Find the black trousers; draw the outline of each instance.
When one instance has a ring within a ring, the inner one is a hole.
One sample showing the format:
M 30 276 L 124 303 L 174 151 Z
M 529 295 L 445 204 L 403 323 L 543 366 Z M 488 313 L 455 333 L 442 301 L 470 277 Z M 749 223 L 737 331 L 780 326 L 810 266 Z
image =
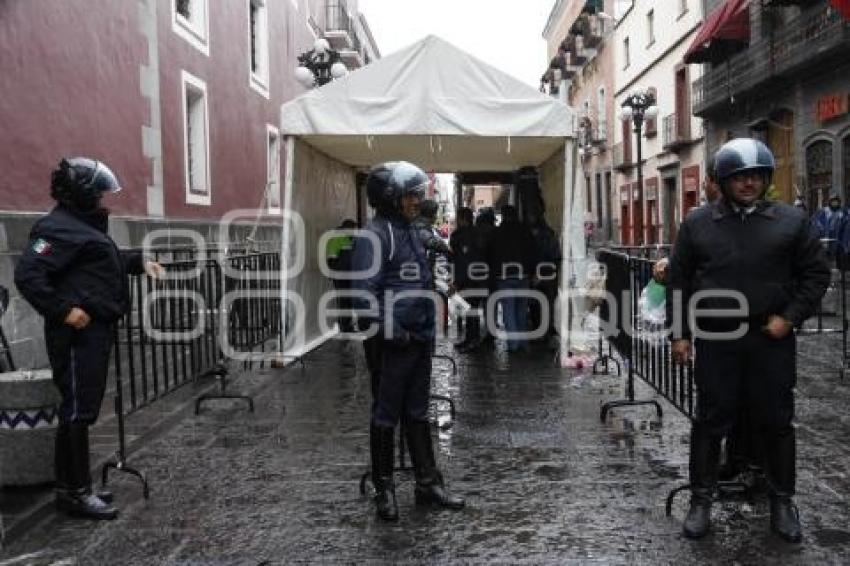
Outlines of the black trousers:
M 793 425 L 794 409 L 793 389 L 796 381 L 795 353 L 796 341 L 793 333 L 778 341 L 763 334 L 760 327 L 754 327 L 740 339 L 728 341 L 716 340 L 696 340 L 695 345 L 695 380 L 697 388 L 697 412 L 691 434 L 690 469 L 691 484 L 696 489 L 711 490 L 716 482 L 720 439 L 734 430 L 743 414 L 747 421 L 739 424 L 749 429 L 748 437 L 757 441 L 756 446 L 765 457 L 766 471 L 773 496 L 792 496 L 795 489 L 795 437 Z
M 85 424 L 92 424 L 97 420 L 103 399 L 114 338 L 113 324 L 92 320 L 85 329 L 78 330 L 66 325 L 45 325 L 45 337 L 48 356 L 53 372 L 53 380 L 61 395 L 59 419 L 62 424 L 80 423 Z
M 791 428 L 794 415 L 794 402 L 793 391 L 796 381 L 796 339 L 792 333 L 780 340 L 773 339 L 762 333 L 761 328 L 752 328 L 741 339 L 728 341 L 714 340 L 695 340 L 695 379 L 698 395 L 696 422 L 712 435 L 723 436 L 729 433 L 742 412 L 749 415 L 749 424 L 758 429 L 783 431 Z
M 372 375 L 373 396 L 372 421 L 376 426 L 393 427 L 402 419 L 415 422 L 427 420 L 430 390 L 431 364 L 431 343 L 412 341 L 405 344 L 399 344 L 380 339 L 380 344 L 374 347 L 380 349 L 380 371 L 376 381 L 374 371 Z

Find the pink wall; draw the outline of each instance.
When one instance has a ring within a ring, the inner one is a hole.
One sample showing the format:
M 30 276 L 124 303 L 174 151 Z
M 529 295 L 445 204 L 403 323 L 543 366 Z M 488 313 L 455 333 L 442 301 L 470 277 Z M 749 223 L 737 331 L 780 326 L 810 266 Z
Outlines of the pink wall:
M 147 64 L 148 44 L 140 29 L 138 1 L 92 0 L 0 1 L 0 167 L 0 210 L 45 210 L 53 204 L 48 194 L 49 173 L 62 155 L 88 155 L 100 158 L 115 170 L 127 190 L 108 204 L 119 214 L 147 215 L 147 185 L 152 182 L 151 162 L 142 153 L 142 127 L 150 124 L 149 101 L 140 94 L 140 69 Z M 305 17 L 287 1 L 269 2 L 270 100 L 249 87 L 249 28 L 247 0 L 210 0 L 209 57 L 172 31 L 171 0 L 157 1 L 164 198 L 166 218 L 216 219 L 232 208 L 258 207 L 266 180 L 266 124 L 278 125 L 280 104 L 304 91 L 292 77 L 297 55 L 313 45 Z M 209 106 L 212 206 L 186 205 L 185 200 L 183 147 L 181 69 L 206 82 Z
M 117 212 L 143 214 L 146 207 L 146 187 L 151 168 L 142 156 L 141 124 L 147 120 L 147 106 L 140 93 L 139 62 L 145 55 L 146 43 L 138 30 L 135 2 L 116 2 L 112 0 L 80 0 L 68 1 L 28 0 L 0 3 L 0 163 L 3 173 L 0 177 L 0 210 L 44 210 L 53 205 L 48 193 L 50 173 L 62 156 L 87 155 L 102 159 L 116 171 L 127 190 L 108 204 Z
M 210 56 L 206 56 L 172 31 L 170 8 L 159 10 L 160 78 L 163 132 L 162 141 L 164 160 L 165 206 L 166 216 L 186 218 L 218 217 L 234 208 L 259 207 L 266 181 L 266 124 L 278 125 L 280 104 L 305 91 L 293 78 L 297 55 L 311 47 L 314 39 L 308 30 L 304 13 L 296 13 L 291 2 L 268 2 L 270 54 L 270 99 L 266 99 L 249 86 L 249 29 L 247 0 L 222 2 L 210 0 Z M 181 69 L 206 82 L 209 110 L 212 206 L 186 205 L 184 178 Z M 285 160 L 281 157 L 281 169 Z

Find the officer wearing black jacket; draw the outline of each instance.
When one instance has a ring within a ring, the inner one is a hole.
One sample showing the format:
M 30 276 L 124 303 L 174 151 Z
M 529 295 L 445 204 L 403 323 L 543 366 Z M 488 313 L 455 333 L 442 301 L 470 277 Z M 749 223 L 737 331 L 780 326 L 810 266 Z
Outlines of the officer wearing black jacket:
M 794 329 L 812 315 L 829 282 L 830 272 L 819 243 L 810 233 L 805 213 L 789 205 L 763 200 L 776 164 L 767 146 L 754 139 L 735 139 L 722 146 L 715 156 L 715 168 L 723 199 L 692 211 L 682 224 L 670 263 L 667 303 L 674 359 L 684 363 L 692 358 L 691 340 L 693 340 L 698 406 L 691 433 L 690 472 L 692 499 L 682 530 L 688 538 L 699 538 L 708 533 L 713 492 L 716 488 L 720 440 L 730 432 L 742 410 L 750 414 L 754 433 L 763 445 L 770 493 L 771 529 L 786 541 L 799 542 L 802 537 L 797 511 L 792 501 L 795 488 L 794 386 L 796 378 Z M 733 317 L 690 310 L 690 300 L 700 292 L 712 292 L 714 296 L 695 301 L 694 309 L 743 309 Z M 678 316 L 676 305 L 683 305 L 685 314 L 695 316 L 695 327 L 691 327 L 686 316 Z M 729 295 L 736 291 L 741 301 Z
M 101 162 L 86 158 L 62 159 L 51 180 L 51 196 L 59 203 L 50 213 L 37 221 L 31 231 L 29 244 L 15 268 L 15 283 L 21 294 L 44 317 L 45 341 L 55 383 L 61 394 L 55 453 L 57 507 L 73 515 L 97 519 L 114 519 L 118 512 L 111 504 L 111 493 L 93 494 L 91 488 L 88 436 L 88 427 L 97 420 L 104 392 L 113 340 L 113 325 L 129 308 L 127 273 L 141 274 L 145 272 L 155 277 L 162 276 L 162 267 L 154 262 L 144 262 L 141 253 L 122 254 L 107 233 L 109 211 L 100 206 L 102 194 L 121 191 L 118 180 L 109 168 Z
M 376 492 L 377 515 L 381 520 L 394 521 L 399 519 L 393 478 L 394 460 L 394 427 L 403 419 L 416 480 L 415 499 L 418 504 L 430 504 L 453 509 L 463 508 L 464 501 L 446 491 L 442 475 L 437 467 L 427 414 L 431 372 L 431 345 L 435 332 L 435 307 L 432 297 L 432 279 L 425 249 L 413 222 L 419 214 L 419 205 L 429 180 L 421 169 L 407 162 L 389 162 L 372 168 L 366 181 L 368 201 L 377 213 L 364 230 L 372 233 L 374 240 L 358 238 L 354 246 L 353 271 L 364 273 L 377 264 L 378 269 L 370 276 L 352 281 L 352 288 L 366 293 L 377 301 L 378 308 L 368 321 L 379 332 L 367 340 L 367 356 L 373 380 L 373 401 L 370 431 L 372 477 Z M 365 298 L 356 298 L 354 302 L 361 316 L 367 310 Z

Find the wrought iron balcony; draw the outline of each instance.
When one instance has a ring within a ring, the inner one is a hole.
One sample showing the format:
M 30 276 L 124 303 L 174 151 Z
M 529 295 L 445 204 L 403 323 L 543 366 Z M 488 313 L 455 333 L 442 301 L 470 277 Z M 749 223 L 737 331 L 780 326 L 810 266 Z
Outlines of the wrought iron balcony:
M 352 47 L 353 37 L 355 35 L 353 21 L 348 10 L 345 0 L 327 0 L 326 7 L 326 23 L 325 36 L 333 49 L 347 49 Z
M 793 78 L 810 71 L 813 63 L 822 64 L 845 55 L 850 49 L 850 24 L 835 10 L 825 6 L 802 14 L 788 23 L 771 36 L 754 42 L 749 48 L 733 56 L 724 63 L 720 63 L 694 82 L 692 88 L 694 114 L 701 116 L 724 107 L 731 97 L 749 92 L 772 80 Z
M 586 0 L 584 5 L 582 9 L 582 12 L 590 14 L 595 14 L 604 10 L 604 0 Z
M 663 148 L 668 150 L 675 151 L 682 147 L 691 143 L 690 116 L 685 115 L 681 116 L 676 113 L 673 113 L 663 118 L 662 143 Z
M 604 118 L 597 118 L 592 121 L 591 136 L 591 143 L 600 147 L 601 150 L 604 150 L 607 139 L 607 120 Z
M 363 66 L 364 62 L 363 50 L 361 42 L 356 32 L 352 31 L 350 35 L 350 47 L 344 47 L 339 50 L 340 56 L 345 64 L 350 69 L 358 68 Z

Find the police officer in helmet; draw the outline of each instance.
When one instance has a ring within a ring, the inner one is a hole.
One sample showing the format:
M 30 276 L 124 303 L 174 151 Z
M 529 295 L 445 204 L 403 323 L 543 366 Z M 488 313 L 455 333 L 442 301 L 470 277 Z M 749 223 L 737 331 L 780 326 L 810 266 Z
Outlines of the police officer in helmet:
M 426 251 L 413 223 L 420 213 L 419 207 L 429 180 L 423 170 L 410 163 L 401 161 L 381 164 L 371 169 L 366 182 L 368 202 L 377 213 L 364 230 L 371 232 L 373 239 L 359 238 L 354 247 L 353 270 L 362 273 L 377 265 L 377 274 L 352 282 L 352 287 L 375 299 L 379 307 L 368 322 L 374 335 L 368 339 L 367 357 L 372 375 L 373 399 L 370 432 L 370 446 L 377 515 L 381 520 L 394 521 L 399 518 L 393 477 L 394 457 L 394 427 L 402 420 L 416 479 L 415 496 L 416 504 L 429 504 L 452 509 L 462 509 L 464 501 L 448 492 L 436 463 L 427 414 L 429 400 L 431 367 L 431 342 L 435 335 L 435 306 Z M 360 320 L 368 308 L 364 299 L 355 299 Z
M 121 187 L 114 173 L 103 163 L 89 157 L 63 158 L 51 176 L 51 195 L 58 203 L 51 212 L 37 221 L 31 231 L 29 244 L 16 266 L 15 283 L 21 294 L 44 319 L 45 341 L 55 383 L 61 395 L 55 450 L 56 502 L 58 508 L 72 515 L 96 519 L 113 519 L 118 515 L 110 493 L 93 494 L 91 487 L 88 430 L 98 417 L 105 387 L 116 322 L 129 307 L 127 273 L 161 276 L 164 270 L 157 262 L 144 262 L 141 253 L 127 254 L 120 252 L 107 233 L 109 211 L 100 205 L 104 193 L 118 193 Z
M 692 211 L 682 223 L 670 263 L 667 301 L 674 359 L 681 362 L 693 361 L 699 402 L 691 433 L 690 474 L 692 498 L 682 531 L 688 538 L 699 538 L 708 533 L 713 492 L 716 487 L 721 438 L 731 431 L 739 414 L 748 413 L 755 438 L 762 444 L 770 493 L 771 530 L 787 541 L 799 542 L 802 537 L 797 511 L 792 501 L 795 488 L 795 435 L 794 431 L 795 337 L 793 330 L 813 314 L 829 282 L 830 272 L 819 243 L 810 232 L 805 212 L 787 204 L 764 200 L 776 164 L 770 150 L 758 140 L 743 138 L 725 143 L 715 155 L 715 170 L 723 198 Z M 696 302 L 695 309 L 742 309 L 733 316 L 711 313 L 688 312 L 691 297 L 705 290 L 714 294 Z M 674 303 L 682 304 L 684 315 L 674 317 Z M 693 329 L 686 315 L 697 315 Z

